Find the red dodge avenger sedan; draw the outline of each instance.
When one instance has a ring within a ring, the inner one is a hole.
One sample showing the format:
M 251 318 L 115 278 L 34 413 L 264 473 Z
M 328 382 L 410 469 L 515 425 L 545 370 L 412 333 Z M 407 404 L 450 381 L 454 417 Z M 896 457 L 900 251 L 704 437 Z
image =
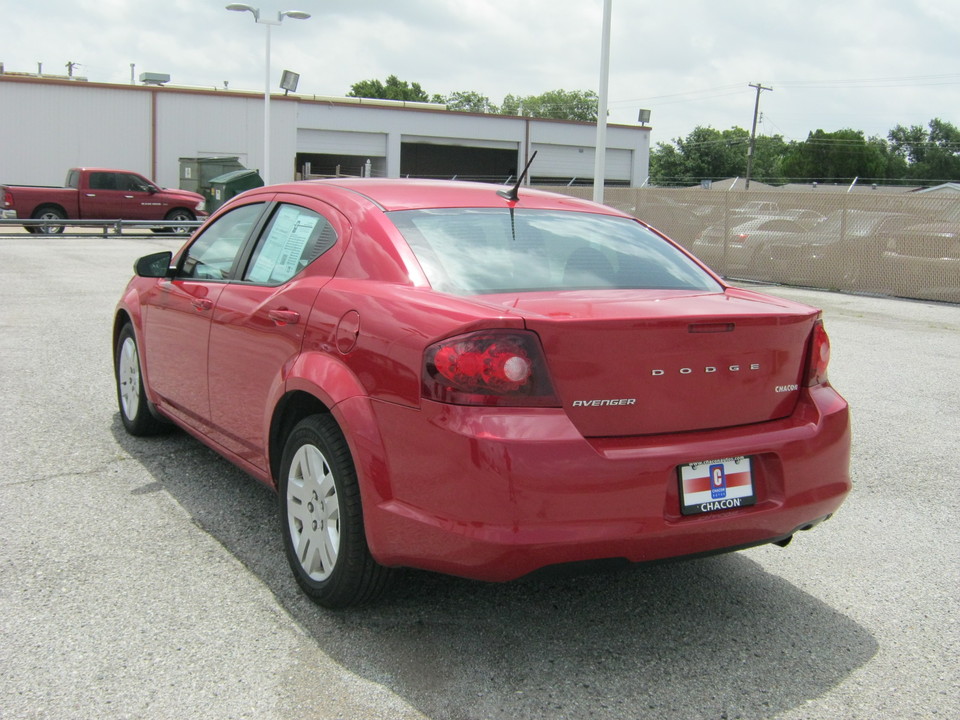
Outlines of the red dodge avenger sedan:
M 849 407 L 827 381 L 829 342 L 817 309 L 729 286 L 674 243 L 638 221 L 608 207 L 545 192 L 472 183 L 365 179 L 339 179 L 270 186 L 246 192 L 223 206 L 178 253 L 161 252 L 141 258 L 117 308 L 114 329 L 116 379 L 122 422 L 134 436 L 160 431 L 173 422 L 278 492 L 283 543 L 296 580 L 308 595 L 327 608 L 368 602 L 383 591 L 396 568 L 412 567 L 489 581 L 507 581 L 549 566 L 596 561 L 633 563 L 727 551 L 770 542 L 781 544 L 833 514 L 849 491 Z

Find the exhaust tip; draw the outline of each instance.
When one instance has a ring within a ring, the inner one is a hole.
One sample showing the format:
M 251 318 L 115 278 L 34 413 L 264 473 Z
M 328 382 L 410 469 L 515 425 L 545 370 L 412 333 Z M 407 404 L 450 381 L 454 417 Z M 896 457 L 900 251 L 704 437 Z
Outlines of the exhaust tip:
M 831 518 L 832 514 L 825 515 L 827 516 L 822 517 L 798 527 L 789 535 L 772 543 L 780 547 L 785 547 L 790 544 L 796 532 L 809 530 L 820 524 L 822 522 Z

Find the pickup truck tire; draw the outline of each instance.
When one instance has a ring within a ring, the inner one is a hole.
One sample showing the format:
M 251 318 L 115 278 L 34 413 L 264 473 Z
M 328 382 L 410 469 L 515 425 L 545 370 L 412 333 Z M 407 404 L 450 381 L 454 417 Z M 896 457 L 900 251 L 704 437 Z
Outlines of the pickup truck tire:
M 192 221 L 196 220 L 196 216 L 191 211 L 181 208 L 170 211 L 165 217 L 166 220 L 181 222 L 182 221 Z M 166 228 L 154 228 L 151 230 L 155 233 L 184 235 L 189 234 L 193 228 L 179 227 L 168 227 Z
M 44 220 L 63 220 L 67 217 L 65 212 L 60 207 L 48 205 L 39 207 L 32 215 L 33 219 Z M 41 225 L 26 228 L 30 232 L 42 234 L 60 234 L 64 232 L 64 226 L 61 224 Z

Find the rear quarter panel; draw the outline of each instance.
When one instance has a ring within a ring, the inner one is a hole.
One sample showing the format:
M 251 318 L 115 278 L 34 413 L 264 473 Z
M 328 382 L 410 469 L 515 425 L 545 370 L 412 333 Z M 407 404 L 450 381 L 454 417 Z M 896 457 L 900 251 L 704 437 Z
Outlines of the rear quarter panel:
M 428 289 L 394 284 L 336 278 L 323 288 L 313 312 L 303 345 L 304 353 L 330 354 L 344 364 L 359 381 L 365 394 L 376 399 L 417 407 L 420 402 L 420 374 L 424 350 L 429 344 L 453 335 L 485 328 L 524 328 L 523 318 L 502 309 L 466 299 L 438 294 Z

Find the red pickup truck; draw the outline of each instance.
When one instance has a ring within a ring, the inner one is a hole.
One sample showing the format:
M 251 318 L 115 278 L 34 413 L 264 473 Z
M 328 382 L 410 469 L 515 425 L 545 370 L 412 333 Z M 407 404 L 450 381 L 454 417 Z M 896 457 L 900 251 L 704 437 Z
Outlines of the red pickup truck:
M 197 193 L 176 189 L 163 189 L 141 175 L 133 172 L 98 168 L 73 168 L 68 171 L 64 188 L 32 186 L 0 185 L 0 216 L 7 218 L 59 221 L 67 219 L 115 219 L 189 221 L 207 216 L 204 197 Z M 28 231 L 49 234 L 62 233 L 64 225 L 59 222 L 46 225 L 24 226 Z

